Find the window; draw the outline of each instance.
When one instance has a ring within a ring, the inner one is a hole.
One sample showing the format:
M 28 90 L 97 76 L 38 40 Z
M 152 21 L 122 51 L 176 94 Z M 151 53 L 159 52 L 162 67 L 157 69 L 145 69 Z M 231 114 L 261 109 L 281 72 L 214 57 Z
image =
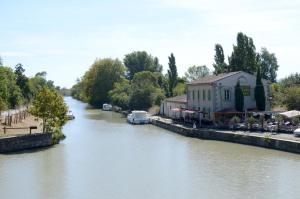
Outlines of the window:
M 208 93 L 208 101 L 212 100 L 211 99 L 211 90 L 209 88 Z
M 211 112 L 209 111 L 211 111 L 209 106 L 208 111 L 208 116 L 209 120 L 211 117 Z
M 206 93 L 204 89 L 203 91 L 203 101 L 207 100 L 206 99 Z
M 225 89 L 224 92 L 224 99 L 225 101 L 229 101 L 230 99 L 230 91 L 227 89 Z
M 192 95 L 193 99 L 192 97 L 193 101 L 195 97 L 194 93 L 194 89 L 192 92 Z

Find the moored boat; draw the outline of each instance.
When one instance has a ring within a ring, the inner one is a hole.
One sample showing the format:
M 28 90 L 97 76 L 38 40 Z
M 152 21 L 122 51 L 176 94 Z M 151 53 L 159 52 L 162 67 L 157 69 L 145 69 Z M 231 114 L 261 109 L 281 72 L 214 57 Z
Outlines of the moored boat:
M 150 123 L 150 117 L 149 117 L 147 112 L 145 111 L 140 111 L 134 110 L 136 111 L 132 111 L 132 113 L 127 115 L 127 121 L 132 124 L 146 124 Z

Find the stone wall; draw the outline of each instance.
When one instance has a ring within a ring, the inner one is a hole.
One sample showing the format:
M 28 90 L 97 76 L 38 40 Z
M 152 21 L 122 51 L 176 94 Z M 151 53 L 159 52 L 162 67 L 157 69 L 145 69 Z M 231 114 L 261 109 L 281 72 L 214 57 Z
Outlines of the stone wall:
M 289 152 L 298 153 L 300 154 L 300 142 L 273 138 L 263 136 L 259 136 L 235 133 L 233 132 L 221 132 L 213 130 L 207 129 L 195 129 L 178 126 L 175 124 L 171 124 L 158 120 L 152 120 L 152 124 L 154 125 L 171 131 L 184 136 L 203 139 L 223 141 L 243 144 L 262 147 L 267 148 L 285 151 Z
M 15 152 L 27 149 L 39 148 L 44 147 L 51 146 L 52 144 L 52 134 L 50 133 L 40 133 L 38 134 L 31 134 L 19 136 L 0 138 L 0 153 Z

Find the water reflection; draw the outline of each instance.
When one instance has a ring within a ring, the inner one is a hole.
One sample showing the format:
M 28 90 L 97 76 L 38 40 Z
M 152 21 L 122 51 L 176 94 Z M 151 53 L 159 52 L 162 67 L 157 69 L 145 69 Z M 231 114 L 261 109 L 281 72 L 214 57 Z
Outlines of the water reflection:
M 10 155 L 0 155 L 0 198 L 62 198 L 66 199 L 87 198 L 108 198 L 121 199 L 125 198 L 148 199 L 164 198 L 169 199 L 186 198 L 298 198 L 300 194 L 300 174 L 299 170 L 300 164 L 300 155 L 236 144 L 187 138 L 150 125 L 135 126 L 127 124 L 125 118 L 118 114 L 110 112 L 103 112 L 98 109 L 87 109 L 87 105 L 70 98 L 65 98 L 76 118 L 68 123 L 63 129 L 68 138 L 60 144 L 47 150 Z

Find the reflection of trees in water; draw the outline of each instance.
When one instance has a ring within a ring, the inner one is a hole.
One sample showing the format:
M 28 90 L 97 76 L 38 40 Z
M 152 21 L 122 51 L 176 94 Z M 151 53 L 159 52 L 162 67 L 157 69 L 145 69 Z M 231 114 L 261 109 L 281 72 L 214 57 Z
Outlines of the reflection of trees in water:
M 126 117 L 121 114 L 109 111 L 109 112 L 102 111 L 98 110 L 92 110 L 87 114 L 84 116 L 88 119 L 95 120 L 101 120 L 105 121 L 109 123 L 125 123 L 126 121 Z

